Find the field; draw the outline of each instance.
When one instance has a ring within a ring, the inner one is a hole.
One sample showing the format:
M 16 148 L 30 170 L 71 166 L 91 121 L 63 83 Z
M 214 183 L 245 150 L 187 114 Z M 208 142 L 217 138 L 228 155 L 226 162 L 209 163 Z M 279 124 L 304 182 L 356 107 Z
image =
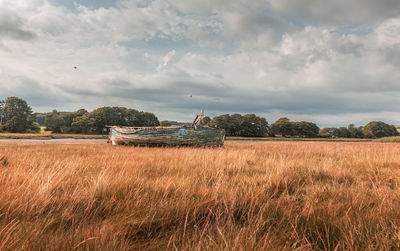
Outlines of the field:
M 0 250 L 130 250 L 134 249 L 157 250 L 377 250 L 399 250 L 400 243 L 400 145 L 391 143 L 329 142 L 275 142 L 245 143 L 227 142 L 225 147 L 214 149 L 192 148 L 150 148 L 116 147 L 101 143 L 47 145 L 33 144 L 0 144 Z

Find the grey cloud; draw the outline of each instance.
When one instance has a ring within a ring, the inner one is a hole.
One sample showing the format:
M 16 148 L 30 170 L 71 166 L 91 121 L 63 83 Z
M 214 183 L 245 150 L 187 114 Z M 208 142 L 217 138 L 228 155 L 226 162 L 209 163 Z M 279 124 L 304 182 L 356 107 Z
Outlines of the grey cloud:
M 320 25 L 322 24 L 335 25 L 347 25 L 368 23 L 380 21 L 386 18 L 397 16 L 400 11 L 400 2 L 397 0 L 382 0 L 378 1 L 374 0 L 305 0 L 299 0 L 295 1 L 289 0 L 268 0 L 273 8 L 285 14 L 297 19 L 301 22 Z
M 5 37 L 18 40 L 30 40 L 35 38 L 36 34 L 32 31 L 29 30 L 24 27 L 26 22 L 22 17 L 18 16 L 17 12 L 10 10 L 3 6 L 0 6 L 0 39 Z
M 233 88 L 229 85 L 218 85 L 214 86 L 207 83 L 193 82 L 173 82 L 166 84 L 159 88 L 136 88 L 127 81 L 113 81 L 112 87 L 108 84 L 104 84 L 103 88 L 107 89 L 107 95 L 101 90 L 76 89 L 72 90 L 63 86 L 63 90 L 83 97 L 87 95 L 95 97 L 100 95 L 106 95 L 113 98 L 129 99 L 136 102 L 144 102 L 156 104 L 164 107 L 167 103 L 166 109 L 180 109 L 182 108 L 196 110 L 203 107 L 212 112 L 218 111 L 222 112 L 265 113 L 279 111 L 283 113 L 300 114 L 330 114 L 363 113 L 389 111 L 397 112 L 400 101 L 398 100 L 400 93 L 396 94 L 384 92 L 377 93 L 365 92 L 364 93 L 352 92 L 328 91 L 322 88 L 316 89 L 305 89 L 301 91 L 280 91 L 270 92 L 258 90 L 249 90 L 238 88 Z
M 23 76 L 19 76 L 8 80 L 7 82 L 3 81 L 0 82 L 0 90 L 1 96 L 5 97 L 12 96 L 17 96 L 27 100 L 30 105 L 38 107 L 42 106 L 46 106 L 50 103 L 56 106 L 68 102 L 69 98 L 46 85 L 32 79 Z

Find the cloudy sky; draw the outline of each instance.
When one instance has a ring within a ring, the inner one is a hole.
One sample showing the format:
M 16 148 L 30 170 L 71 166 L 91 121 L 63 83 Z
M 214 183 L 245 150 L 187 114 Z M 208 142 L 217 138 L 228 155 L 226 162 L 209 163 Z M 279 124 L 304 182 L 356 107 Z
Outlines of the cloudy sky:
M 123 106 L 153 112 L 161 119 L 188 121 L 203 107 L 210 116 L 226 113 L 254 113 L 266 117 L 269 123 L 282 116 L 295 120 L 315 121 L 321 127 L 354 124 L 363 125 L 373 119 L 400 125 L 400 0 L 163 0 L 75 0 L 0 0 L 0 97 L 17 96 L 26 100 L 35 111 L 41 112 L 53 110 L 72 111 L 82 108 L 89 110 L 102 106 Z

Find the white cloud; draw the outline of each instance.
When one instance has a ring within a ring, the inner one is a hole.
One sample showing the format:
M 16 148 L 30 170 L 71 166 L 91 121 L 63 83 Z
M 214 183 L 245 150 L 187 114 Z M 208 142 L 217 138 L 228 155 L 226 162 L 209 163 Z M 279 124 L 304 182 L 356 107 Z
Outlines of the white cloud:
M 303 22 L 310 22 L 314 25 L 327 25 L 347 25 L 360 24 L 380 21 L 398 15 L 400 7 L 400 2 L 397 0 L 382 0 L 378 1 L 372 0 L 301 0 L 294 1 L 290 0 L 269 0 L 272 7 L 274 9 Z
M 167 66 L 170 61 L 174 56 L 176 52 L 177 51 L 173 50 L 171 51 L 170 51 L 164 56 L 163 61 L 157 68 L 158 71 L 162 70 L 163 68 Z

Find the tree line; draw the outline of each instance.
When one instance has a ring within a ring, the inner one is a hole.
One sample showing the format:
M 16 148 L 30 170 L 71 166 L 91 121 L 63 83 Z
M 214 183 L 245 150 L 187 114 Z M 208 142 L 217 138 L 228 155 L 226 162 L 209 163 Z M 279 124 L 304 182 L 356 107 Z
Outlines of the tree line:
M 107 133 L 106 125 L 135 126 L 158 126 L 183 125 L 183 123 L 165 120 L 160 123 L 157 117 L 153 113 L 140 111 L 123 107 L 102 107 L 89 112 L 85 109 L 81 109 L 74 112 L 58 112 L 57 110 L 47 113 L 39 113 L 33 114 L 31 107 L 23 100 L 17 97 L 10 97 L 4 100 L 0 100 L 0 132 L 39 132 L 40 126 L 44 126 L 46 130 L 56 133 L 63 133 L 102 134 Z M 364 126 L 355 127 L 352 123 L 348 127 L 330 128 L 324 128 L 320 129 L 315 123 L 304 121 L 291 121 L 287 118 L 281 118 L 270 125 L 265 118 L 252 114 L 223 114 L 213 118 L 205 117 L 202 122 L 206 126 L 225 129 L 227 136 L 258 137 L 270 136 L 295 137 L 353 138 L 375 138 L 400 135 L 396 127 L 380 121 L 373 121 Z
M 226 114 L 215 117 L 206 124 L 212 127 L 224 128 L 227 136 L 250 136 L 255 137 L 268 136 L 273 137 L 277 136 L 286 137 L 292 137 L 313 138 L 317 137 L 330 138 L 376 138 L 394 136 L 400 135 L 397 129 L 394 125 L 390 125 L 380 121 L 373 121 L 364 126 L 357 127 L 353 124 L 351 124 L 347 127 L 331 128 L 324 128 L 320 129 L 315 123 L 304 121 L 291 121 L 287 118 L 284 117 L 277 120 L 273 124 L 269 125 L 265 118 L 259 117 L 253 114 L 248 114 L 243 116 L 239 114 L 234 114 L 232 115 Z
M 101 107 L 89 112 L 84 109 L 81 109 L 74 112 L 61 113 L 54 109 L 51 113 L 45 115 L 44 120 L 44 125 L 48 131 L 51 131 L 56 133 L 101 134 L 107 133 L 106 126 L 116 125 L 123 126 L 158 126 L 159 122 L 158 118 L 153 113 L 140 111 L 123 107 Z
M 17 97 L 9 97 L 4 100 L 0 100 L 0 132 L 22 133 L 25 132 L 40 132 L 40 126 L 44 126 L 46 130 L 56 133 L 101 134 L 107 133 L 106 125 L 134 126 L 159 126 L 159 120 L 153 113 L 140 111 L 123 107 L 101 107 L 89 112 L 84 109 L 81 109 L 74 112 L 58 112 L 56 109 L 49 113 L 41 113 L 33 114 L 31 107 L 23 100 Z

